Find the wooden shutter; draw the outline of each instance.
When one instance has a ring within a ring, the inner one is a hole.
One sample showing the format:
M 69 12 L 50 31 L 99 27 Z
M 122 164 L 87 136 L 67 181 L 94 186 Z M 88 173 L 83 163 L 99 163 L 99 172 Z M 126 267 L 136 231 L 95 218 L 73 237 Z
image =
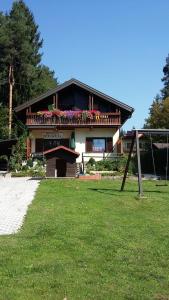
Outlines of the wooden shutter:
M 113 148 L 112 139 L 112 137 L 108 137 L 107 139 L 106 137 L 106 152 L 109 152 L 107 153 L 112 152 Z
M 42 139 L 36 139 L 35 144 L 35 152 L 42 152 L 44 151 L 43 147 L 44 149 L 43 144 L 44 140 Z
M 92 144 L 93 146 L 92 140 L 94 139 L 90 138 L 86 138 L 86 152 L 92 152 Z

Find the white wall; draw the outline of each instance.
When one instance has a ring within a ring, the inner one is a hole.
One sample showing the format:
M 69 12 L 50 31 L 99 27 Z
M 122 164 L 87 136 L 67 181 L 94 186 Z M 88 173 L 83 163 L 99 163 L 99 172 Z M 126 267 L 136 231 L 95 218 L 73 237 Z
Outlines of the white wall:
M 35 151 L 35 139 L 40 138 L 44 138 L 45 134 L 50 134 L 54 136 L 55 135 L 57 136 L 61 135 L 63 139 L 64 138 L 70 138 L 71 136 L 71 134 L 73 130 L 58 130 L 60 131 L 54 130 L 33 130 L 30 132 L 31 146 L 31 153 L 34 153 Z
M 101 137 L 105 138 L 108 137 L 112 137 L 113 145 L 114 147 L 117 142 L 119 138 L 119 129 L 113 128 L 91 128 L 93 129 L 85 128 L 76 128 L 75 131 L 75 151 L 81 154 L 80 155 L 77 159 L 77 162 L 82 162 L 82 153 L 89 157 L 85 157 L 85 161 L 89 161 L 90 157 L 94 156 L 95 160 L 99 160 L 103 158 L 103 153 L 86 153 L 85 152 L 86 138 L 87 137 Z M 60 131 L 54 130 L 31 130 L 30 135 L 32 146 L 31 152 L 34 153 L 35 151 L 35 139 L 38 138 L 43 138 L 46 133 L 54 135 L 61 134 L 63 139 L 64 138 L 70 138 L 73 130 L 58 130 Z M 110 156 L 110 154 L 106 153 L 104 154 Z
M 118 130 L 114 128 L 94 128 L 90 129 L 82 128 L 77 128 L 79 129 L 75 129 L 75 144 L 76 146 L 75 151 L 79 153 L 80 153 L 80 155 L 77 159 L 76 161 L 78 162 L 82 162 L 82 153 L 84 153 L 86 149 L 85 148 L 86 141 L 86 137 L 112 137 L 113 142 L 113 146 L 115 145 L 118 139 L 119 134 L 119 130 Z M 90 156 L 87 158 L 86 156 L 85 161 L 88 161 L 92 155 L 98 157 L 98 159 L 96 157 L 95 160 L 98 160 L 102 159 L 103 155 L 102 153 L 87 153 L 84 155 L 88 156 L 86 155 Z M 106 154 L 104 155 L 109 155 L 107 154 Z

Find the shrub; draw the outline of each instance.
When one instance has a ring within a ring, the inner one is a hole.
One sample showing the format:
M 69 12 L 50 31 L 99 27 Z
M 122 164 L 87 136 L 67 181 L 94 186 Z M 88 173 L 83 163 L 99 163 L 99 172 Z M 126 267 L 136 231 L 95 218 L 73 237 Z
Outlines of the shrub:
M 28 167 L 32 168 L 33 166 L 33 160 L 31 158 L 27 160 L 27 167 Z
M 24 133 L 18 140 L 16 144 L 12 148 L 12 154 L 10 158 L 9 165 L 11 170 L 18 170 L 18 171 L 22 169 L 22 162 L 25 157 L 26 149 L 26 133 Z
M 101 160 L 97 162 L 96 161 L 94 165 L 89 164 L 90 160 L 89 161 L 87 165 L 87 173 L 90 173 L 90 171 L 116 171 L 116 172 L 121 174 L 125 172 L 124 171 L 126 166 L 128 156 L 121 156 L 123 157 L 119 157 L 112 159 L 107 159 Z M 129 173 L 133 173 L 134 168 L 133 166 L 133 162 L 131 161 L 129 169 Z
M 94 166 L 96 162 L 94 158 L 92 156 L 87 163 L 87 165 L 89 165 Z

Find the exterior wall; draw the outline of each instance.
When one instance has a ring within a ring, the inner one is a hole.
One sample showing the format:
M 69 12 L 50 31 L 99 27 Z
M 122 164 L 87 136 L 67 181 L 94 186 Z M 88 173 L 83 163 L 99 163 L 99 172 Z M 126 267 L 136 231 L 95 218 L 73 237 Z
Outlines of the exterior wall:
M 86 153 L 85 145 L 86 143 L 86 137 L 112 137 L 113 145 L 114 147 L 117 141 L 117 136 L 119 136 L 119 130 L 114 128 L 94 128 L 92 129 L 75 129 L 75 142 L 76 146 L 75 151 L 79 153 L 80 153 L 80 155 L 77 159 L 76 162 L 78 163 L 82 162 L 82 153 L 85 153 L 85 156 L 89 156 L 87 157 L 85 157 L 84 160 L 87 161 L 91 158 L 90 157 L 95 156 L 95 160 L 100 160 L 103 158 L 103 153 Z M 110 155 L 107 153 L 105 153 L 105 155 Z
M 49 137 L 50 135 L 54 137 L 55 136 L 59 138 L 59 136 L 63 136 L 63 138 L 70 138 L 73 130 L 58 130 L 60 131 L 53 130 L 49 130 L 45 129 L 43 130 L 32 130 L 30 131 L 31 145 L 31 153 L 35 153 L 35 139 L 40 138 L 38 139 L 43 138 L 48 135 Z
M 132 141 L 132 139 L 126 138 L 127 139 L 123 138 L 122 141 L 122 149 L 123 153 L 129 153 Z M 147 144 L 147 140 L 141 139 L 139 141 L 140 151 L 142 152 L 146 151 L 147 147 L 146 149 L 148 142 Z M 134 144 L 133 151 L 135 154 L 136 150 L 136 142 Z
M 111 156 L 111 154 L 109 153 L 86 153 L 86 137 L 93 137 L 98 138 L 96 137 L 101 137 L 105 138 L 112 137 L 113 147 L 115 146 L 119 138 L 119 129 L 113 128 L 91 128 L 93 129 L 87 128 L 76 128 L 75 131 L 75 151 L 79 153 L 80 155 L 76 160 L 77 164 L 82 162 L 82 153 L 85 153 L 84 161 L 88 162 L 87 161 L 91 158 L 89 157 L 93 157 L 96 159 L 94 160 L 99 160 L 103 159 L 104 156 Z M 60 131 L 53 130 L 49 130 L 45 129 L 43 130 L 32 130 L 31 133 L 31 144 L 32 146 L 31 153 L 35 153 L 35 139 L 38 138 L 43 138 L 48 135 L 49 136 L 62 136 L 62 138 L 70 138 L 73 131 L 74 130 L 58 130 Z

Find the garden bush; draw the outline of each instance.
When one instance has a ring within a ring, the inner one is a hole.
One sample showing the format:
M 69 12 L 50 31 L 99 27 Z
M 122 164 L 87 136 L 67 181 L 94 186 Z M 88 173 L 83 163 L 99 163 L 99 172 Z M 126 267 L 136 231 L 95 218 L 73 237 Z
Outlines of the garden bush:
M 90 173 L 90 171 L 115 171 L 120 174 L 124 173 L 125 168 L 127 161 L 128 156 L 123 156 L 119 157 L 111 159 L 106 159 L 98 161 L 93 164 L 93 160 L 91 165 L 91 159 L 87 164 L 87 173 Z M 130 164 L 129 173 L 131 173 L 132 174 L 135 169 L 133 162 L 132 160 Z

